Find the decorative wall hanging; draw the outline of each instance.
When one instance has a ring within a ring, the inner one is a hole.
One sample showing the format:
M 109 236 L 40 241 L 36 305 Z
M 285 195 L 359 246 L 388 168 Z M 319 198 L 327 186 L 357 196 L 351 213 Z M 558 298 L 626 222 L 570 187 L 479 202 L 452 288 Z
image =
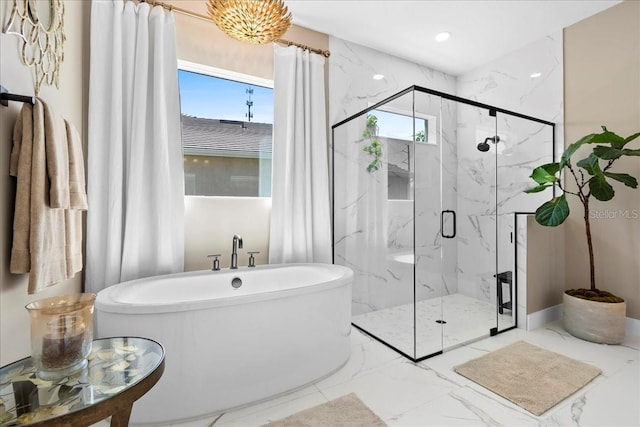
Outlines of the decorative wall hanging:
M 63 44 L 65 40 L 64 30 L 64 5 L 63 0 L 12 0 L 13 4 L 7 23 L 3 28 L 3 33 L 17 35 L 21 41 L 20 52 L 21 60 L 25 65 L 34 69 L 34 86 L 35 94 L 38 95 L 42 83 L 49 85 L 55 85 L 59 89 L 59 73 L 60 65 L 64 59 Z

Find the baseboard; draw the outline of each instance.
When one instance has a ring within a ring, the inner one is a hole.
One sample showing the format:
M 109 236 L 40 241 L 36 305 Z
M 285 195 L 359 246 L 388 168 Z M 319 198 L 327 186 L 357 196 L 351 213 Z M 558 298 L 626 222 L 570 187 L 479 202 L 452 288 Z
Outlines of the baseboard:
M 640 319 L 636 319 L 628 317 L 626 319 L 625 328 L 625 332 L 627 336 L 639 336 L 640 338 Z
M 557 305 L 553 306 L 527 315 L 527 321 L 526 330 L 533 330 L 539 328 L 548 323 L 554 321 L 562 319 L 562 303 Z
M 527 315 L 527 321 L 526 330 L 531 330 L 539 328 L 550 322 L 562 319 L 562 303 Z M 626 317 L 625 328 L 625 332 L 627 336 L 640 336 L 640 319 L 637 319 Z

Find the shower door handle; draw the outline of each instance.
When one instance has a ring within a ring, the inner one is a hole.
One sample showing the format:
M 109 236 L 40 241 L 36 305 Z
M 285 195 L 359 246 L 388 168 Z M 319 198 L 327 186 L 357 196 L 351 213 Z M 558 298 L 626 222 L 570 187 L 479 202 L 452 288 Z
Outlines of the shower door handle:
M 445 210 L 441 211 L 441 236 L 444 238 L 454 238 L 456 235 L 456 212 L 452 210 Z M 444 227 L 444 218 L 445 214 L 449 214 L 452 216 L 453 222 L 453 227 L 452 234 L 445 234 Z

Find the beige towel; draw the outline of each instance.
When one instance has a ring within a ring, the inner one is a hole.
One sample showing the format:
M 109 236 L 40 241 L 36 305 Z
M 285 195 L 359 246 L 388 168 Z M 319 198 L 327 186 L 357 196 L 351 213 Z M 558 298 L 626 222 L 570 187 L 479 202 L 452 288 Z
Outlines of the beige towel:
M 16 177 L 20 176 L 17 182 L 14 216 L 13 237 L 10 265 L 10 272 L 15 273 L 26 273 L 30 271 L 30 256 L 29 245 L 30 223 L 31 183 L 31 173 L 32 143 L 22 144 L 23 139 L 29 142 L 33 140 L 33 107 L 25 104 L 16 121 L 13 134 L 13 145 L 11 154 L 10 175 Z
M 10 173 L 18 178 L 17 184 L 13 242 L 10 270 L 13 274 L 30 272 L 29 289 L 30 294 L 71 277 L 82 268 L 82 211 L 87 209 L 83 158 L 81 140 L 74 127 L 52 111 L 45 103 L 38 99 L 33 107 L 25 104 L 14 128 L 14 143 L 11 155 Z
M 37 100 L 34 106 L 25 104 L 14 129 L 14 142 L 10 172 L 17 177 L 16 201 L 14 221 L 14 231 L 10 267 L 12 273 L 30 273 L 28 292 L 32 294 L 44 288 L 67 278 L 65 238 L 66 232 L 64 210 L 49 208 L 49 194 L 50 188 L 47 169 L 44 107 L 41 101 Z
M 65 120 L 66 134 L 68 149 L 68 171 L 69 181 L 68 185 L 69 203 L 70 209 L 65 211 L 66 233 L 66 252 L 67 276 L 72 277 L 83 268 L 82 241 L 82 215 L 81 211 L 87 210 L 87 200 L 84 167 L 84 158 L 82 152 L 82 144 L 81 139 L 76 129 L 72 124 Z
M 52 208 L 59 208 L 68 209 L 70 200 L 69 195 L 70 174 L 69 159 L 69 153 L 67 139 L 66 121 L 61 117 L 47 104 L 42 102 L 44 113 L 45 139 L 46 156 L 47 174 L 49 178 L 50 187 L 49 194 L 49 206 Z
M 82 151 L 82 142 L 79 134 L 75 127 L 69 122 L 65 120 L 68 148 L 68 153 L 69 163 L 68 167 L 69 173 L 69 199 L 70 209 L 87 210 L 87 201 L 84 166 L 84 159 Z

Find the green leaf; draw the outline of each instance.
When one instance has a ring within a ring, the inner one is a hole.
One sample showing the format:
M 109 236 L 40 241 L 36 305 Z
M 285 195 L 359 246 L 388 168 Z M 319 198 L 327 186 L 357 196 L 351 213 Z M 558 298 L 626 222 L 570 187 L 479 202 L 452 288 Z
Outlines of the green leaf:
M 598 157 L 592 152 L 587 158 L 580 160 L 576 165 L 584 169 L 591 175 L 602 175 L 601 169 L 600 169 Z
M 640 132 L 638 133 L 636 133 L 624 139 L 624 144 L 622 145 L 626 145 L 629 141 L 630 142 L 635 139 L 639 137 L 640 136 Z
M 597 199 L 601 201 L 607 201 L 612 199 L 615 193 L 613 188 L 606 180 L 603 174 L 593 176 L 588 182 L 590 190 L 592 195 Z
M 561 157 L 560 168 L 562 168 L 567 165 L 571 164 L 570 161 L 571 156 L 583 145 L 586 143 L 591 143 L 592 138 L 597 134 L 590 134 L 569 145 L 562 155 Z
M 594 147 L 593 152 L 598 158 L 605 160 L 613 160 L 618 158 L 623 155 L 623 149 L 604 146 L 598 146 Z
M 617 173 L 605 172 L 604 175 L 617 181 L 621 182 L 627 186 L 633 188 L 637 188 L 638 184 L 636 178 L 630 175 L 623 173 Z
M 526 190 L 523 191 L 528 194 L 540 192 L 546 189 L 547 188 L 552 187 L 552 184 L 548 183 L 546 184 L 538 185 L 538 186 L 530 188 Z
M 558 181 L 558 179 L 555 175 L 559 170 L 559 163 L 550 163 L 535 168 L 530 176 L 533 180 L 539 184 L 552 183 Z
M 625 143 L 625 139 L 618 135 L 613 132 L 608 131 L 606 127 L 602 125 L 603 132 L 599 134 L 594 134 L 589 143 L 602 144 L 609 144 L 615 148 L 621 148 Z
M 541 225 L 554 227 L 563 223 L 569 214 L 569 206 L 563 193 L 560 197 L 556 197 L 540 206 L 536 211 L 535 216 L 536 221 Z
M 625 149 L 621 151 L 623 155 L 632 156 L 640 156 L 640 149 Z
M 379 160 L 378 159 L 374 159 L 367 167 L 367 171 L 371 173 L 377 171 L 381 165 Z

